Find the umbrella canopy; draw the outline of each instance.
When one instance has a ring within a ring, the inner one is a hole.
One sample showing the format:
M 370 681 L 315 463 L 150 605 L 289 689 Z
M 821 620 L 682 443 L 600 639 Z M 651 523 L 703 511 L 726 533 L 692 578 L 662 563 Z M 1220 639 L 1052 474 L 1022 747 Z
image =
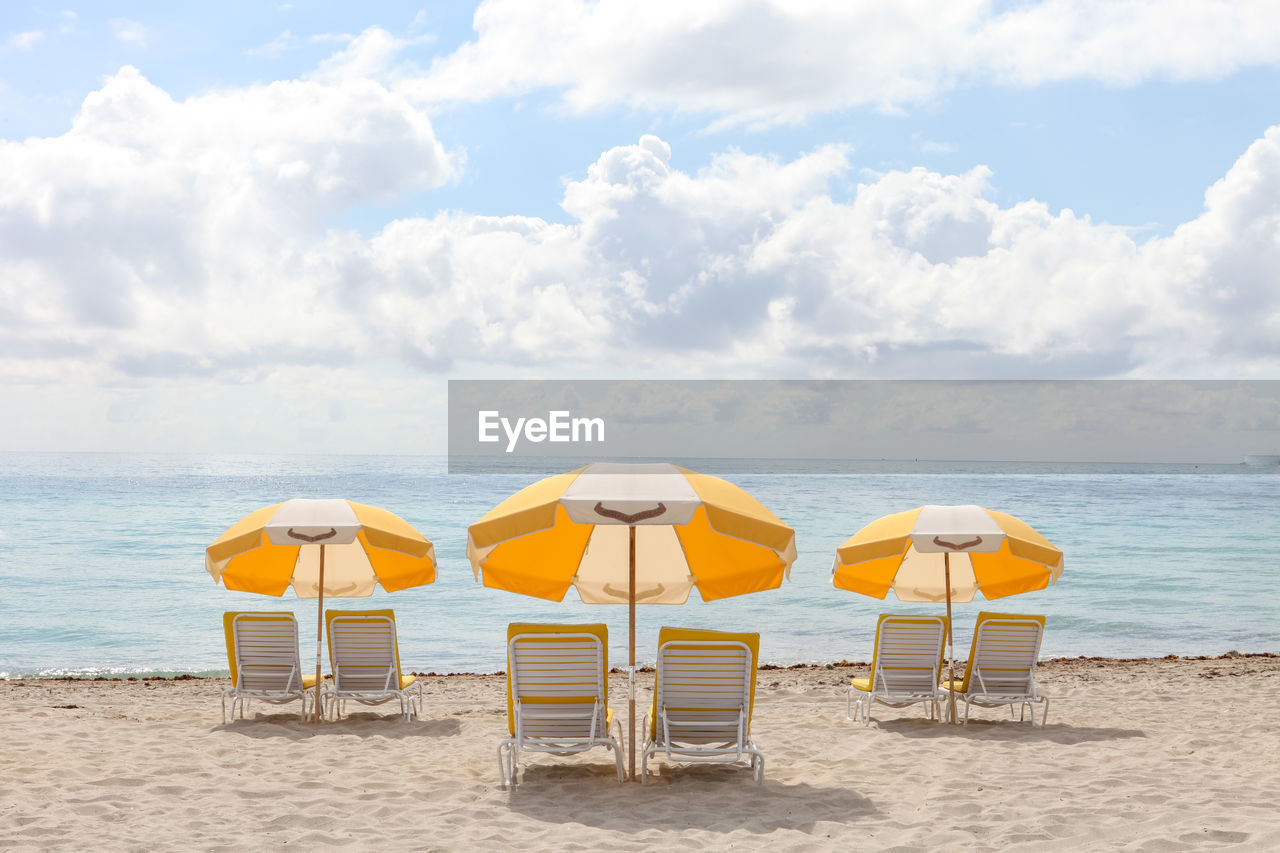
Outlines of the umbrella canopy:
M 324 597 L 367 597 L 380 585 L 387 592 L 428 584 L 437 579 L 433 544 L 404 520 L 386 510 L 341 499 L 293 499 L 254 511 L 235 524 L 206 549 L 206 570 L 228 589 L 282 596 L 291 585 L 299 598 L 318 598 L 318 610 L 322 617 Z M 317 709 L 319 697 L 323 620 L 318 617 L 316 664 Z
M 298 598 L 314 598 L 319 596 L 362 597 L 371 595 L 378 583 L 388 592 L 431 583 L 436 578 L 434 546 L 407 522 L 386 510 L 341 499 L 294 499 L 253 511 L 230 528 L 206 549 L 206 570 L 229 589 L 281 596 L 292 585 Z M 319 558 L 321 545 L 326 551 L 324 589 L 319 583 Z
M 954 647 L 951 619 L 951 602 L 970 602 L 979 591 L 988 600 L 1045 588 L 1058 580 L 1064 568 L 1062 552 L 1029 525 L 1013 516 L 973 505 L 944 506 L 928 505 L 908 511 L 887 515 L 864 527 L 838 548 L 833 570 L 833 585 L 883 600 L 891 589 L 900 601 L 946 601 L 950 655 L 949 679 L 954 681 Z M 951 693 L 951 720 L 955 720 L 954 697 Z
M 586 604 L 628 603 L 631 598 L 645 604 L 681 604 L 695 586 L 706 601 L 779 587 L 795 559 L 794 531 L 745 491 L 725 480 L 664 463 L 633 464 L 595 463 L 568 473 L 546 478 L 509 497 L 468 528 L 467 553 L 477 578 L 486 585 L 559 602 L 572 585 Z M 630 586 L 630 530 L 635 536 L 635 586 Z
M 833 585 L 883 600 L 891 589 L 900 601 L 970 602 L 979 591 L 987 600 L 1044 588 L 1057 581 L 1064 568 L 1062 552 L 1029 525 L 1014 516 L 972 505 L 950 506 L 930 505 L 882 517 L 866 526 L 838 548 L 833 571 Z M 946 577 L 949 563 L 949 584 Z
M 467 552 L 476 576 L 484 585 L 560 602 L 572 585 L 586 604 L 629 604 L 629 664 L 632 669 L 629 747 L 631 774 L 634 778 L 634 726 L 635 604 L 683 604 L 695 586 L 706 601 L 780 587 L 795 559 L 794 531 L 754 498 L 731 482 L 664 463 L 596 463 L 539 481 L 509 497 L 468 528 Z

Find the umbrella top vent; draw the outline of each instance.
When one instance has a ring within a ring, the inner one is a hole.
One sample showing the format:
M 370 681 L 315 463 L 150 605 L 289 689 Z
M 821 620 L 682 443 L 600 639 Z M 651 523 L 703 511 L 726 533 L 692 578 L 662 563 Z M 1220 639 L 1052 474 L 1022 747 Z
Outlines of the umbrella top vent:
M 342 499 L 299 499 L 285 501 L 265 526 L 267 538 L 273 545 L 294 545 L 317 544 L 329 545 L 348 544 L 355 541 L 361 525 L 349 503 Z
M 682 472 L 669 463 L 594 463 L 586 468 L 565 491 L 561 504 L 574 522 L 585 524 L 683 525 L 689 522 L 702 501 Z
M 919 553 L 996 553 L 1006 538 L 1005 532 L 986 510 L 976 505 L 927 505 L 921 508 L 910 535 L 913 546 Z

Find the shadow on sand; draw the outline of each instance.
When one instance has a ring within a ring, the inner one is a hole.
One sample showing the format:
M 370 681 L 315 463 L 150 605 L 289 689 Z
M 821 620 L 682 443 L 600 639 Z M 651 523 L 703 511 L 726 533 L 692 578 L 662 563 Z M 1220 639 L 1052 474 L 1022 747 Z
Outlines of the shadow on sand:
M 804 783 L 786 784 L 766 778 L 760 786 L 752 781 L 750 770 L 740 766 L 660 766 L 658 776 L 651 773 L 647 785 L 631 782 L 618 786 L 613 765 L 551 765 L 525 764 L 520 783 L 508 792 L 509 809 L 536 821 L 558 824 L 576 823 L 626 833 L 639 833 L 652 830 L 675 831 L 694 829 L 725 833 L 741 830 L 764 835 L 781 828 L 810 832 L 817 822 L 851 823 L 878 814 L 872 802 L 849 788 L 816 786 Z
M 1085 727 L 1062 724 L 1039 725 L 1032 727 L 1030 723 L 1013 720 L 979 720 L 971 718 L 967 726 L 933 722 L 926 720 L 892 719 L 882 721 L 872 720 L 872 727 L 907 737 L 926 739 L 952 739 L 991 742 L 1025 742 L 1030 743 L 1049 742 L 1067 745 L 1088 742 L 1147 737 L 1141 729 Z
M 393 740 L 426 737 L 435 738 L 458 736 L 462 730 L 459 718 L 416 720 L 406 723 L 398 716 L 358 713 L 348 715 L 337 721 L 325 721 L 318 724 L 300 722 L 296 714 L 259 714 L 253 718 L 239 719 L 213 727 L 214 732 L 226 732 L 259 739 L 282 739 L 298 741 L 343 735 L 364 738 L 381 738 Z

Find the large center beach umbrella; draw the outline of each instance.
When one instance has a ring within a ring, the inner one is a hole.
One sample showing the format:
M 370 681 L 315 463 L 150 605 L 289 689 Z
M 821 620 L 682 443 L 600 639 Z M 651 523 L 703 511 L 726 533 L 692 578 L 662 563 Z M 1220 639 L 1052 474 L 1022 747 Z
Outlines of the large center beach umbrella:
M 731 482 L 664 463 L 627 464 L 602 462 L 541 480 L 509 497 L 468 528 L 467 553 L 477 578 L 487 586 L 560 602 L 572 585 L 584 603 L 629 605 L 629 763 L 632 777 L 635 763 L 635 605 L 684 603 L 695 586 L 704 602 L 779 587 L 795 559 L 794 531 L 754 498 Z
M 318 598 L 316 662 L 316 709 L 319 703 L 324 597 L 365 597 L 371 595 L 378 584 L 387 592 L 433 583 L 437 576 L 433 544 L 403 519 L 386 510 L 341 499 L 294 499 L 258 509 L 237 522 L 206 549 L 206 570 L 228 589 L 282 596 L 291 585 L 299 598 Z
M 1045 588 L 1059 579 L 1064 567 L 1062 552 L 1029 525 L 1014 516 L 973 505 L 930 505 L 888 515 L 868 524 L 838 548 L 833 570 L 833 585 L 883 600 L 891 589 L 900 601 L 946 601 L 948 622 L 949 680 L 954 682 L 954 646 L 951 626 L 952 602 L 970 602 L 979 591 L 988 600 Z M 954 698 L 952 694 L 952 717 L 954 721 Z

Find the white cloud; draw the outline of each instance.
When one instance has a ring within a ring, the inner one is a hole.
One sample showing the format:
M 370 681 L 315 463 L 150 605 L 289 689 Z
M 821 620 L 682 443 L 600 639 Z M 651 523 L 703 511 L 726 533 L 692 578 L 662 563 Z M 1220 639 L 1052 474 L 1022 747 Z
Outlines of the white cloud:
M 115 38 L 122 42 L 135 44 L 142 47 L 146 46 L 148 33 L 146 28 L 140 23 L 127 19 L 117 19 L 109 21 Z
M 20 51 L 31 51 L 44 37 L 43 31 L 27 31 L 10 35 L 6 42 L 10 47 Z
M 254 48 L 245 50 L 246 55 L 273 59 L 278 58 L 290 50 L 295 48 L 297 41 L 290 30 L 286 29 L 269 42 Z
M 0 145 L 0 382 L 58 410 L 46 389 L 119 389 L 147 403 L 115 409 L 183 430 L 236 386 L 326 419 L 340 388 L 364 383 L 386 401 L 413 395 L 415 377 L 453 375 L 932 377 L 1269 376 L 1280 370 L 1280 295 L 1272 272 L 1280 266 L 1280 126 L 1256 141 L 1207 193 L 1204 213 L 1167 236 L 1137 243 L 1128 230 L 1030 200 L 1004 207 L 989 199 L 990 169 L 944 174 L 920 168 L 867 176 L 845 201 L 830 188 L 855 172 L 853 151 L 823 145 L 791 161 L 726 150 L 692 173 L 674 167 L 670 145 L 654 135 L 605 151 L 563 190 L 567 225 L 521 216 L 489 217 L 454 211 L 390 222 L 371 238 L 323 225 L 331 212 L 436 186 L 457 174 L 425 115 L 403 96 L 371 80 L 280 82 L 177 100 L 127 67 L 87 98 L 67 134 Z M 191 402 L 192 414 L 156 420 L 154 406 L 165 388 Z M 335 431 L 369 426 L 354 415 Z
M 1156 364 L 1227 361 L 1239 365 L 1251 375 L 1274 374 L 1280 354 L 1280 291 L 1275 270 L 1280 269 L 1280 125 L 1253 143 L 1226 174 L 1206 192 L 1204 214 L 1180 227 L 1167 239 L 1150 243 L 1153 269 L 1166 281 L 1166 291 L 1181 309 L 1176 316 L 1185 329 L 1195 329 L 1194 335 L 1185 335 L 1181 346 L 1149 353 L 1149 359 Z
M 401 39 L 380 28 L 372 27 L 351 39 L 344 48 L 326 59 L 312 75 L 312 79 L 331 82 L 353 79 L 370 79 L 385 80 L 388 69 L 402 51 L 414 41 Z
M 367 244 L 348 246 L 361 260 L 342 274 L 371 287 L 366 320 L 416 364 L 430 371 L 521 371 L 533 366 L 606 375 L 991 377 L 996 376 L 1266 376 L 1280 368 L 1274 332 L 1280 325 L 1280 294 L 1269 277 L 1280 258 L 1280 136 L 1279 127 L 1257 142 L 1208 194 L 1206 212 L 1170 237 L 1137 244 L 1128 230 L 1030 201 L 1003 208 L 985 197 L 991 172 L 983 166 L 955 176 L 919 169 L 883 174 L 859 186 L 849 203 L 834 201 L 827 182 L 849 172 L 850 151 L 828 146 L 787 162 L 729 151 L 693 175 L 671 168 L 668 144 L 653 136 L 604 152 L 581 179 L 566 186 L 563 205 L 576 221 L 564 226 L 522 217 L 478 217 L 460 213 L 395 222 Z
M 58 15 L 61 22 L 58 31 L 61 34 L 68 34 L 74 31 L 79 17 L 76 12 L 69 10 L 61 10 Z
M 517 95 L 540 88 L 561 89 L 565 105 L 578 112 L 618 104 L 656 111 L 676 110 L 712 115 L 717 125 L 795 122 L 813 114 L 863 105 L 894 112 L 963 85 L 986 82 L 1018 87 L 1079 78 L 1126 86 L 1157 77 L 1181 80 L 1221 77 L 1241 68 L 1280 62 L 1280 10 L 1271 0 L 1084 0 L 1039 0 L 1002 9 L 985 0 L 939 3 L 920 0 L 890 4 L 799 2 L 795 0 L 656 0 L 641 4 L 620 0 L 485 0 L 474 15 L 477 38 L 436 61 L 426 75 L 406 83 L 406 91 L 425 101 L 469 101 Z
M 347 294 L 335 291 L 329 264 L 353 264 L 359 254 L 341 251 L 342 240 L 327 243 L 316 223 L 329 212 L 441 184 L 453 175 L 453 163 L 440 146 L 425 116 L 374 82 L 360 81 L 334 86 L 296 80 L 176 101 L 128 67 L 87 98 L 69 133 L 56 138 L 0 143 L 0 257 L 9 271 L 0 282 L 3 375 L 37 382 L 74 362 L 103 379 L 181 374 L 208 375 L 232 365 L 247 376 L 269 360 L 287 363 L 335 362 L 368 342 L 341 309 Z
M 356 79 L 375 80 L 390 88 L 402 91 L 402 81 L 415 79 L 421 76 L 421 70 L 413 61 L 402 58 L 406 49 L 432 42 L 436 37 L 429 32 L 409 38 L 400 38 L 379 27 L 370 27 L 356 36 L 330 35 L 313 36 L 311 40 L 316 43 L 331 42 L 344 43 L 344 48 L 325 59 L 307 78 L 331 84 Z

